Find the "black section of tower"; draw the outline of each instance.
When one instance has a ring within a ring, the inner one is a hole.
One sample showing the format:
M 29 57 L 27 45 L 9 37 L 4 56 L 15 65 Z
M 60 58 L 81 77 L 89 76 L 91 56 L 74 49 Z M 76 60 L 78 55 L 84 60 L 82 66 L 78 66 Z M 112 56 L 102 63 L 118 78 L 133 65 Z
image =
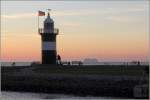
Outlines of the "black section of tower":
M 56 50 L 42 50 L 42 64 L 56 64 Z

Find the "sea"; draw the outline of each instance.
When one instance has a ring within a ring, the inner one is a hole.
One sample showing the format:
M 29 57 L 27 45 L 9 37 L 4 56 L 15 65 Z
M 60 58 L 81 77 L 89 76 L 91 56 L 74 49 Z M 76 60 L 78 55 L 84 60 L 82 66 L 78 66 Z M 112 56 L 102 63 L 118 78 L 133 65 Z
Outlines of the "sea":
M 50 99 L 54 99 L 58 100 L 59 99 L 64 100 L 68 99 L 67 100 L 75 99 L 76 100 L 83 99 L 81 100 L 85 99 L 83 100 L 87 99 L 92 100 L 109 99 L 117 99 L 119 98 L 107 97 L 103 97 L 87 96 L 82 96 L 84 97 L 80 96 L 71 95 L 61 94 L 55 94 L 41 93 L 37 93 L 23 92 L 19 92 L 5 91 L 1 91 L 1 100 L 43 100 L 48 99 L 46 100 Z

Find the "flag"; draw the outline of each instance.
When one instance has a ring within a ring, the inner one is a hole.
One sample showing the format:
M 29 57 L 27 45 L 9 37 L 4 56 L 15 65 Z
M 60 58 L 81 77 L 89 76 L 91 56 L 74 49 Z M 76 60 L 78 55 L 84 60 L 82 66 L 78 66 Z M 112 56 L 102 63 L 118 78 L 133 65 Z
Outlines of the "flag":
M 38 11 L 38 16 L 45 16 L 45 12 L 41 11 Z

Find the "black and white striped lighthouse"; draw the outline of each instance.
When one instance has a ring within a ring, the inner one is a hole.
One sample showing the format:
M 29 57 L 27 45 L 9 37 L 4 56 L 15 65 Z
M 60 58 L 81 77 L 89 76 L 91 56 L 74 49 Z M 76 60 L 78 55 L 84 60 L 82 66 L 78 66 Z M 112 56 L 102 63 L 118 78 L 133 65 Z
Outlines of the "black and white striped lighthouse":
M 58 34 L 59 30 L 55 28 L 54 27 L 54 22 L 52 18 L 51 19 L 50 14 L 49 11 L 47 17 L 44 22 L 44 27 L 43 29 L 39 29 L 39 32 L 41 36 L 42 44 L 42 64 L 56 64 L 57 51 L 56 48 L 56 37 Z

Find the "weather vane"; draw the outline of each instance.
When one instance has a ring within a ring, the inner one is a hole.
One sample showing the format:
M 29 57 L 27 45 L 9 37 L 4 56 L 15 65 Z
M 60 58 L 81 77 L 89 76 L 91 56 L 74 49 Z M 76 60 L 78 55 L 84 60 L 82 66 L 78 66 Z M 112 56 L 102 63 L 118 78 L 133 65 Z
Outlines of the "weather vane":
M 50 14 L 51 9 L 47 9 L 48 11 L 49 16 Z
M 47 9 L 49 13 L 51 10 L 51 9 Z

